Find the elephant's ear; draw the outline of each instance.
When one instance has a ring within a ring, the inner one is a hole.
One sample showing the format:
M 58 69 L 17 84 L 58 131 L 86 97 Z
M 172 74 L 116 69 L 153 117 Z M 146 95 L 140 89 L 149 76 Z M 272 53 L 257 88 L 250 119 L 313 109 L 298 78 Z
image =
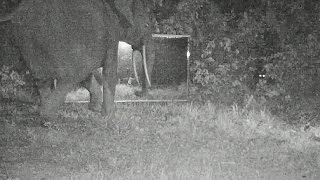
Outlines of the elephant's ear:
M 134 24 L 133 19 L 133 15 L 131 7 L 132 7 L 133 0 L 115 0 L 115 4 L 116 8 L 121 12 L 119 13 L 122 13 L 130 23 L 132 25 Z

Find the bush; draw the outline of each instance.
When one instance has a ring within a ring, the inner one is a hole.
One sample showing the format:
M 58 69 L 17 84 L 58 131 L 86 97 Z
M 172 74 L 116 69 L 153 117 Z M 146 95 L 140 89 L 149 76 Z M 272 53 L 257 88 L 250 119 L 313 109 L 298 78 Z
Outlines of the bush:
M 13 98 L 17 96 L 17 92 L 21 86 L 23 86 L 25 83 L 22 77 L 15 71 L 11 71 L 9 67 L 4 65 L 0 71 L 0 82 L 1 86 L 0 88 L 1 96 L 5 98 Z
M 7 66 L 3 66 L 0 70 L 0 99 L 4 98 L 26 102 L 32 102 L 30 103 L 38 102 L 39 98 L 37 90 L 34 85 L 34 81 L 30 74 L 28 74 L 28 71 L 19 73 L 16 71 L 12 70 L 12 68 Z
M 232 103 L 245 104 L 248 96 L 253 95 L 260 104 L 268 105 L 272 109 L 284 111 L 289 107 L 288 103 L 292 101 L 293 97 L 309 95 L 315 95 L 318 85 L 319 69 L 315 60 L 319 57 L 320 50 L 317 35 L 313 33 L 308 34 L 303 38 L 285 41 L 280 38 L 281 34 L 278 28 L 270 25 L 262 18 L 256 18 L 255 14 L 244 13 L 242 17 L 237 17 L 237 19 L 232 19 L 232 14 L 225 14 L 221 21 L 215 22 L 215 29 L 211 31 L 207 30 L 206 38 L 210 40 L 205 42 L 206 45 L 202 52 L 201 56 L 194 60 L 193 65 L 191 70 L 194 75 L 193 81 L 196 85 L 200 94 L 199 99 L 203 101 L 211 101 L 232 104 Z M 265 77 L 257 80 L 257 71 L 263 68 Z

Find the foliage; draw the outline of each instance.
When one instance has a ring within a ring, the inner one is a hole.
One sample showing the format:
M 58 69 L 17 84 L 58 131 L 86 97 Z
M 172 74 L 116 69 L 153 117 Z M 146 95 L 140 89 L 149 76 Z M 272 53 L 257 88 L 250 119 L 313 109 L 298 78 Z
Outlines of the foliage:
M 10 68 L 7 66 L 3 66 L 1 70 L 0 71 L 0 95 L 7 98 L 11 97 L 11 98 L 16 96 L 17 94 L 18 88 L 25 84 L 24 80 L 23 79 L 18 73 L 14 71 L 10 71 Z
M 195 1 L 183 0 L 177 7 L 180 11 L 168 19 L 159 23 L 159 32 L 163 33 L 184 34 L 192 34 L 192 62 L 193 82 L 197 85 L 201 100 L 211 100 L 230 103 L 245 101 L 248 94 L 253 94 L 262 102 L 266 103 L 271 102 L 281 108 L 294 97 L 309 94 L 315 94 L 319 73 L 318 61 L 319 53 L 319 12 L 319 2 L 310 0 L 306 2 L 302 1 L 255 1 L 221 1 L 217 0 L 209 1 Z M 266 72 L 266 77 L 257 81 L 255 74 L 261 66 Z
M 16 7 L 19 2 L 21 2 L 21 0 L 2 0 L 0 3 L 0 15 L 3 14 L 4 14 L 11 11 L 12 9 L 12 8 Z

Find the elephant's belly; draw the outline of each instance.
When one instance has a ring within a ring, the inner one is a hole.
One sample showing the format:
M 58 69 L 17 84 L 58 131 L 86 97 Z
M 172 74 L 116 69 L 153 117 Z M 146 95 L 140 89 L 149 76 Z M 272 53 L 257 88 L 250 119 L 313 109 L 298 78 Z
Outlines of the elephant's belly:
M 84 79 L 91 72 L 96 69 L 100 67 L 102 62 L 105 50 L 103 44 L 101 44 L 101 47 L 92 48 L 85 45 L 81 45 L 77 44 L 67 46 L 62 49 L 42 47 L 36 47 L 36 45 L 29 46 L 30 47 L 25 49 L 24 56 L 28 63 L 30 69 L 34 76 L 39 79 L 43 80 L 51 78 L 62 79 L 79 82 Z
M 28 63 L 30 69 L 34 76 L 40 79 L 56 78 L 74 80 L 79 81 L 92 71 L 100 66 L 107 48 L 106 37 L 106 33 L 104 21 L 104 14 L 101 8 L 96 7 L 96 4 L 86 0 L 75 0 L 65 1 L 61 0 L 55 1 L 45 0 L 43 1 L 36 1 L 26 10 L 21 12 L 19 16 L 23 17 L 21 22 L 15 24 L 16 34 L 18 37 L 19 46 L 21 47 L 23 56 Z M 48 11 L 49 4 L 51 10 Z

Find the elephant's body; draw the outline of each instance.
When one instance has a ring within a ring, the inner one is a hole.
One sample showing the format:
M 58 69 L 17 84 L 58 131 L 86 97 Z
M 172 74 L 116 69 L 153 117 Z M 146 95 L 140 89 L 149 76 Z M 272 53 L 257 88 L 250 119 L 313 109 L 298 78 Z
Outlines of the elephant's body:
M 106 51 L 112 40 L 110 35 L 106 33 L 106 24 L 105 19 L 112 19 L 112 17 L 108 17 L 103 6 L 99 1 L 87 0 L 46 0 L 32 1 L 28 0 L 24 5 L 25 6 L 13 20 L 14 27 L 17 43 L 22 54 L 34 76 L 39 79 L 46 80 L 51 78 L 78 83 L 86 77 L 91 72 L 95 69 L 99 68 L 105 55 Z
M 76 85 L 88 77 L 93 77 L 89 74 L 100 67 L 103 67 L 102 77 L 103 91 L 103 100 L 102 115 L 110 115 L 114 109 L 114 102 L 115 86 L 117 83 L 117 58 L 118 44 L 119 40 L 128 42 L 132 44 L 140 44 L 142 39 L 151 35 L 150 30 L 144 25 L 149 22 L 149 16 L 147 11 L 139 0 L 132 0 L 131 4 L 126 5 L 133 11 L 132 26 L 126 29 L 121 25 L 118 17 L 107 4 L 102 0 L 22 0 L 21 5 L 12 17 L 14 35 L 20 51 L 34 77 L 42 81 L 40 86 L 41 106 L 40 112 L 43 116 L 50 117 L 55 117 L 58 107 L 63 103 L 65 94 Z M 47 83 L 56 78 L 57 82 L 56 88 L 52 93 Z

